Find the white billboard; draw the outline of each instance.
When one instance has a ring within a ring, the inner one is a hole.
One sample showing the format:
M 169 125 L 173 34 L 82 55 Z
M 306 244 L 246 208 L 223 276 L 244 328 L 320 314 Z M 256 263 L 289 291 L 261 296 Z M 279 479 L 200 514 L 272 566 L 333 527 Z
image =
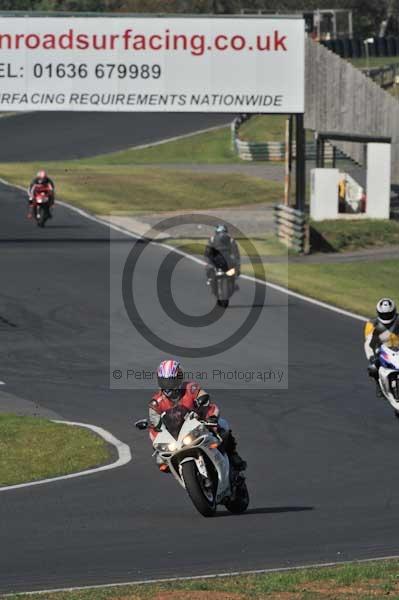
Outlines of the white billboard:
M 130 17 L 75 17 L 71 18 L 0 17 L 0 111 L 37 110 L 216 112 L 304 113 L 304 23 L 302 19 L 270 18 L 143 18 Z

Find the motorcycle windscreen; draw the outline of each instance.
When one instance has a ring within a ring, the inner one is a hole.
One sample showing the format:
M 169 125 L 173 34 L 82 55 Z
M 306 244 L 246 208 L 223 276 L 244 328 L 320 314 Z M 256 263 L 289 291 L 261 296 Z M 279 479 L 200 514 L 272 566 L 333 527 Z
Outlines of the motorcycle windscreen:
M 176 439 L 177 439 L 185 419 L 185 417 L 189 411 L 186 407 L 182 406 L 177 406 L 170 409 L 163 415 L 162 420 L 163 424 L 171 435 Z

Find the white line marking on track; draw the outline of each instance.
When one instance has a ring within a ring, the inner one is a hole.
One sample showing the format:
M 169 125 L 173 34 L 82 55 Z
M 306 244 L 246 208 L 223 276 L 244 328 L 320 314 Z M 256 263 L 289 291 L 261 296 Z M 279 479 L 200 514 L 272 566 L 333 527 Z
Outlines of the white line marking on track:
M 6 383 L 5 382 L 0 380 L 0 385 L 6 385 Z
M 398 555 L 363 559 L 349 561 L 343 561 L 320 563 L 296 566 L 242 571 L 226 572 L 212 574 L 167 578 L 153 579 L 97 585 L 60 588 L 15 593 L 3 595 L 2 597 L 13 597 L 25 595 L 44 594 L 63 592 L 70 592 L 86 590 L 117 588 L 128 586 L 141 586 L 153 584 L 164 583 L 211 579 L 263 574 L 305 570 L 308 569 L 315 569 L 344 566 L 350 564 L 359 564 L 399 559 Z
M 367 321 L 367 317 L 360 315 L 351 312 L 293 291 L 281 286 L 246 275 L 241 275 L 241 278 L 264 285 L 277 291 L 327 310 L 334 312 L 343 316 L 358 320 L 363 322 Z M 84 210 L 76 207 L 65 202 L 56 200 L 58 204 L 78 214 L 83 217 L 114 230 L 134 239 L 146 239 L 142 235 L 134 233 L 120 226 L 111 223 L 96 216 L 92 215 Z M 181 255 L 198 264 L 205 265 L 205 261 L 198 258 L 168 244 L 147 240 L 152 244 L 162 247 Z M 8 182 L 0 177 L 0 183 L 15 188 L 26 191 L 24 187 Z
M 51 420 L 56 423 L 86 428 L 91 430 L 104 439 L 106 442 L 115 447 L 118 453 L 118 459 L 112 463 L 83 471 L 62 476 L 9 486 L 0 487 L 0 493 L 13 490 L 34 486 L 85 476 L 117 468 L 122 466 L 130 462 L 132 458 L 131 452 L 129 446 L 119 440 L 109 432 L 102 428 L 89 424 L 59 420 Z

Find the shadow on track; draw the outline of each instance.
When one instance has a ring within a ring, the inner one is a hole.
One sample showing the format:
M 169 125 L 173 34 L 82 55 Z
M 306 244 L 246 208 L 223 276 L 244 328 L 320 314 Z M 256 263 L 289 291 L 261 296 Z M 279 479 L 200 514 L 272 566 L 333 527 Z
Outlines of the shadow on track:
M 249 515 L 272 514 L 284 513 L 297 512 L 310 511 L 314 510 L 314 506 L 278 506 L 276 507 L 262 507 L 249 509 L 245 512 L 240 515 L 236 515 L 229 512 L 230 511 L 225 511 L 215 514 L 215 517 L 233 517 Z
M 229 310 L 232 309 L 241 309 L 246 308 L 253 309 L 258 308 L 256 309 L 261 309 L 265 308 L 270 305 L 264 304 L 233 304 L 235 305 L 230 304 L 228 308 Z

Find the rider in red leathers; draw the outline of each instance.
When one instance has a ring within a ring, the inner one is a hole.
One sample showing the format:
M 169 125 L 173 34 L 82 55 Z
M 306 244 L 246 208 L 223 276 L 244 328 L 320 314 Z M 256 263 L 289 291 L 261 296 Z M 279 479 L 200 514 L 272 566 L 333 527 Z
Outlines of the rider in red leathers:
M 246 463 L 239 455 L 236 450 L 236 440 L 224 419 L 220 419 L 220 411 L 218 406 L 210 401 L 209 394 L 202 389 L 198 383 L 192 381 L 188 382 L 183 382 L 183 372 L 179 362 L 174 360 L 161 361 L 157 372 L 159 391 L 155 393 L 149 405 L 149 433 L 152 443 L 158 434 L 161 414 L 178 405 L 197 413 L 200 419 L 214 424 L 221 434 L 224 440 L 224 447 L 232 465 L 236 470 L 241 471 L 246 468 Z M 168 469 L 164 463 L 159 463 L 161 471 Z
M 49 200 L 50 198 L 49 207 L 50 209 L 54 203 L 55 191 L 55 186 L 53 180 L 49 178 L 45 170 L 40 170 L 35 177 L 31 182 L 28 189 L 29 203 L 29 208 L 32 206 L 36 189 L 39 190 L 42 188 L 46 188 L 50 191 Z M 31 211 L 29 209 L 28 217 L 32 217 Z M 49 217 L 51 218 L 51 213 L 49 210 Z

